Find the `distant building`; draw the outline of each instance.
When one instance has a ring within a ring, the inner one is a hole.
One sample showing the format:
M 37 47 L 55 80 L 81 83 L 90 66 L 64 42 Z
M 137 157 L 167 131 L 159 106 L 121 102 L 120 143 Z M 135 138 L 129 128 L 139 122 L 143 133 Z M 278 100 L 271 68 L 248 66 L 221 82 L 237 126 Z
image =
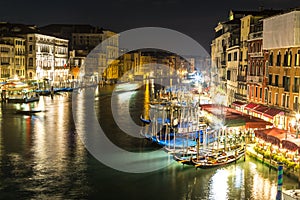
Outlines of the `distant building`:
M 14 48 L 13 44 L 2 41 L 4 40 L 0 41 L 0 77 L 1 79 L 5 79 L 12 78 L 14 66 L 13 67 L 14 57 Z
M 30 33 L 25 35 L 26 41 L 27 41 L 26 45 L 27 61 L 27 73 L 29 79 L 48 79 L 57 83 L 57 84 L 67 80 L 68 79 L 69 69 L 67 66 L 68 58 L 68 40 L 42 34 L 36 33 Z
M 102 51 L 97 52 L 97 58 L 93 62 L 97 67 L 97 69 L 90 69 L 94 72 L 92 74 L 84 69 L 79 70 L 83 73 L 90 75 L 88 76 L 93 76 L 92 80 L 96 81 L 109 79 L 118 76 L 118 74 L 115 74 L 111 76 L 106 76 L 112 72 L 108 73 L 104 71 L 112 64 L 115 65 L 114 60 L 118 58 L 119 54 L 119 41 L 118 36 L 115 32 L 101 28 L 95 27 L 90 25 L 82 24 L 51 24 L 40 28 L 42 32 L 64 38 L 69 40 L 69 49 L 73 52 L 70 55 L 70 61 L 69 63 L 70 67 L 75 67 L 73 60 L 81 60 L 80 63 L 85 63 L 84 61 L 90 52 L 101 43 L 104 44 Z M 113 70 L 112 73 L 119 73 L 118 70 Z M 78 66 L 81 67 L 82 65 Z

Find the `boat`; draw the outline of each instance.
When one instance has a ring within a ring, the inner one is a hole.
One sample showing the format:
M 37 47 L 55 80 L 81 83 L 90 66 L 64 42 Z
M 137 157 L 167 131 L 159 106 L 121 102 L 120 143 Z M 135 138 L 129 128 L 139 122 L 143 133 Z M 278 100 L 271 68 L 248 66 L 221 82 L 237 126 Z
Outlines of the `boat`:
M 283 190 L 282 193 L 283 200 L 300 200 L 300 189 L 294 189 L 290 190 Z
M 39 101 L 39 94 L 35 92 L 33 88 L 27 87 L 10 87 L 6 89 L 6 98 L 9 103 L 27 103 L 37 101 Z
M 143 84 L 141 81 L 136 81 L 132 82 L 127 82 L 121 83 L 117 83 L 114 90 L 116 92 L 125 92 L 138 90 Z
M 220 154 L 216 155 L 210 155 L 205 157 L 207 158 L 203 159 L 193 159 L 192 161 L 196 168 L 201 168 L 203 169 L 217 167 L 226 165 L 237 161 L 242 157 L 243 157 L 245 153 L 245 149 L 243 148 L 235 150 L 228 152 L 224 152 Z
M 140 119 L 143 123 L 148 124 L 152 123 L 151 122 L 151 120 L 149 119 L 145 119 L 141 113 Z
M 35 109 L 33 110 L 16 110 L 16 114 L 18 114 L 30 115 L 41 112 L 43 111 L 38 109 L 37 110 Z

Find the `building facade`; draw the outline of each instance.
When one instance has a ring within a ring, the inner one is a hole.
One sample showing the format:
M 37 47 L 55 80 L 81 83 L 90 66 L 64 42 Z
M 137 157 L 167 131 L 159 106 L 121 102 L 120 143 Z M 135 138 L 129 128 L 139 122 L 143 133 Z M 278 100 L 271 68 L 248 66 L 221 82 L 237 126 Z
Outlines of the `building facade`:
M 58 84 L 67 80 L 68 79 L 69 69 L 67 66 L 68 58 L 68 40 L 57 38 L 52 36 L 36 33 L 25 34 L 26 39 L 27 67 L 27 77 L 30 79 L 49 79 L 54 83 Z
M 291 123 L 295 118 L 296 113 L 299 113 L 299 92 L 300 70 L 300 31 L 299 27 L 300 21 L 300 11 L 295 10 L 283 14 L 267 18 L 263 20 L 264 31 L 263 32 L 263 49 L 268 51 L 268 80 L 269 94 L 268 103 L 272 106 L 281 109 L 285 111 L 285 116 L 281 118 L 279 123 L 280 127 L 287 129 L 291 128 Z

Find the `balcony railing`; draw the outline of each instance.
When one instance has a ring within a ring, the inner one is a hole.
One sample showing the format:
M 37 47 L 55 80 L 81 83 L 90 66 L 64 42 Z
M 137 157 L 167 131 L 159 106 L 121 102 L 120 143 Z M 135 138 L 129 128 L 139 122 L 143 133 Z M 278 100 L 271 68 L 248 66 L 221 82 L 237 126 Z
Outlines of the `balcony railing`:
M 262 38 L 263 36 L 262 31 L 258 32 L 254 32 L 249 34 L 249 39 Z
M 234 94 L 234 98 L 239 100 L 246 101 L 247 100 L 247 96 L 242 94 L 236 93 Z
M 250 57 L 263 57 L 263 53 L 261 52 L 251 52 L 253 53 L 248 53 Z
M 262 83 L 263 79 L 263 76 L 247 76 L 247 82 L 258 83 Z
M 238 81 L 242 82 L 246 82 L 246 76 L 238 76 L 237 79 Z

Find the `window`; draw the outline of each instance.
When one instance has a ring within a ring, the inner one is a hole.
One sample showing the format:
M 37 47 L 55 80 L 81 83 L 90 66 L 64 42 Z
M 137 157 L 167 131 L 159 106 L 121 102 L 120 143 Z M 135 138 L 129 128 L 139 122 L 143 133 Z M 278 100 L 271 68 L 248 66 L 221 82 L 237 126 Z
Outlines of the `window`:
M 257 99 L 258 95 L 258 87 L 255 87 L 255 96 Z
M 227 73 L 227 80 L 231 80 L 230 77 L 231 79 L 230 74 L 230 70 L 228 70 Z
M 286 83 L 286 76 L 283 76 L 282 79 L 282 86 L 285 87 Z
M 268 97 L 269 101 L 269 105 L 270 104 L 272 103 L 271 99 L 272 101 L 272 92 L 270 90 L 269 95 L 269 99 Z
M 231 53 L 228 54 L 228 59 L 226 60 L 231 61 Z
M 294 98 L 294 102 L 293 107 L 294 111 L 298 112 L 299 111 L 298 106 L 299 108 L 298 96 L 295 96 Z
M 33 47 L 32 45 L 29 45 L 29 53 L 32 53 Z
M 299 49 L 296 55 L 295 53 L 295 66 L 299 66 L 300 52 L 300 51 Z
M 259 91 L 260 95 L 259 93 L 260 97 L 259 95 L 261 101 L 262 97 L 262 88 L 260 88 L 260 93 Z
M 269 79 L 268 77 L 269 85 L 272 85 L 272 74 L 269 74 Z
M 269 66 L 273 66 L 273 52 L 271 52 L 269 56 Z
M 286 80 L 284 90 L 289 92 L 290 90 L 290 77 L 286 77 Z
M 300 82 L 299 81 L 300 79 L 297 77 L 294 78 L 293 92 L 299 92 L 299 84 Z
M 243 57 L 243 52 L 241 50 L 240 54 L 240 58 L 239 61 L 242 61 Z
M 286 99 L 286 98 L 285 94 L 282 94 L 282 105 L 281 103 L 282 107 L 285 107 Z
M 290 50 L 288 57 L 287 64 L 290 68 L 291 67 L 292 59 L 292 52 Z
M 268 101 L 268 90 L 269 89 L 265 88 L 264 97 L 264 102 L 267 103 Z
M 29 64 L 29 66 L 33 66 L 33 58 L 29 58 L 28 66 Z
M 275 75 L 275 86 L 278 86 L 279 76 L 280 75 Z
M 275 105 L 278 105 L 278 93 L 275 93 Z
M 286 107 L 289 108 L 289 102 L 290 100 L 289 95 L 286 95 Z
M 280 66 L 281 62 L 281 54 L 279 51 L 277 55 L 276 66 Z
M 250 87 L 251 86 L 247 85 L 247 96 L 250 97 L 250 93 L 249 95 L 250 91 Z
M 234 52 L 234 61 L 237 61 L 237 52 Z
M 286 51 L 284 55 L 283 66 L 288 66 L 288 55 L 289 55 L 287 51 Z

